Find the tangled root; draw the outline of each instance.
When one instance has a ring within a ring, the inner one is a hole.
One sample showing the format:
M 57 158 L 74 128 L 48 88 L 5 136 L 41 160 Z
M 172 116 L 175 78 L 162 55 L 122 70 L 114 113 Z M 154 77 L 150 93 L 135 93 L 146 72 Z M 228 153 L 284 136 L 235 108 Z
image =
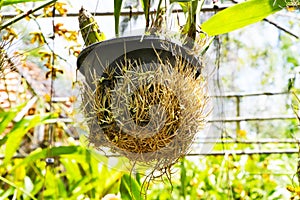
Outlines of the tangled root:
M 90 128 L 89 142 L 94 145 L 97 149 L 104 149 L 108 147 L 111 151 L 125 157 L 134 162 L 150 163 L 154 163 L 156 169 L 161 170 L 173 164 L 187 153 L 194 139 L 196 133 L 203 129 L 207 121 L 207 117 L 212 109 L 208 95 L 207 84 L 204 77 L 198 74 L 197 69 L 178 55 L 174 61 L 159 59 L 158 63 L 149 63 L 147 64 L 135 59 L 124 59 L 112 67 L 104 68 L 102 77 L 94 76 L 94 82 L 95 88 L 94 92 L 88 85 L 85 89 L 84 93 L 85 112 L 89 120 Z

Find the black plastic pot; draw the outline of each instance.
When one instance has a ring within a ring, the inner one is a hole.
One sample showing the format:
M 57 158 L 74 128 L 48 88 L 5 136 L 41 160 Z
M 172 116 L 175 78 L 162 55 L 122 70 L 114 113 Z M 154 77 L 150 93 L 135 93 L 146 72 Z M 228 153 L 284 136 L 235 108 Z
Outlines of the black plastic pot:
M 93 78 L 91 72 L 96 72 L 96 76 L 103 76 L 103 69 L 107 67 L 112 68 L 121 62 L 125 59 L 139 60 L 144 64 L 156 62 L 159 63 L 158 59 L 157 54 L 159 54 L 160 59 L 164 61 L 168 59 L 170 62 L 175 61 L 175 57 L 181 57 L 188 62 L 197 68 L 198 73 L 197 76 L 201 73 L 201 61 L 193 55 L 192 55 L 190 50 L 187 46 L 183 46 L 172 41 L 166 40 L 157 36 L 138 35 L 138 36 L 123 37 L 106 40 L 102 42 L 96 43 L 84 49 L 80 54 L 77 61 L 77 67 L 81 73 L 85 76 L 86 82 L 90 85 L 91 89 L 96 89 L 93 85 Z

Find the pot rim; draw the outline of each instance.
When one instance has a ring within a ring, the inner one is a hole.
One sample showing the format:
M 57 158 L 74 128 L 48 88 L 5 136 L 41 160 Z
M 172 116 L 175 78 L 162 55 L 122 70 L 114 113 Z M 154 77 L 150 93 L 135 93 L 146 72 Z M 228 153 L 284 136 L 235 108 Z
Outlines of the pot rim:
M 136 42 L 136 44 L 146 44 L 146 42 L 150 42 L 153 46 L 141 46 L 141 47 L 136 49 L 136 50 L 141 49 L 152 48 L 159 49 L 157 45 L 162 45 L 163 42 L 166 42 L 173 47 L 177 47 L 176 48 L 175 52 L 173 48 L 168 48 L 164 49 L 164 47 L 159 48 L 174 53 L 172 54 L 178 55 L 182 54 L 190 63 L 197 65 L 201 67 L 201 61 L 198 57 L 197 55 L 193 55 L 190 47 L 188 45 L 192 43 L 187 43 L 187 45 L 183 45 L 181 44 L 177 41 L 168 39 L 164 37 L 162 37 L 155 35 L 136 35 L 134 36 L 129 36 L 114 38 L 95 43 L 83 49 L 80 53 L 77 59 L 77 69 L 79 70 L 83 63 L 86 58 L 89 54 L 91 52 L 97 48 L 103 47 L 108 48 L 112 45 L 120 44 L 124 44 L 132 42 Z M 116 55 L 114 56 L 118 57 L 130 52 L 131 51 L 127 52 L 124 50 L 120 55 Z M 105 50 L 104 52 L 100 52 L 104 54 L 105 54 Z

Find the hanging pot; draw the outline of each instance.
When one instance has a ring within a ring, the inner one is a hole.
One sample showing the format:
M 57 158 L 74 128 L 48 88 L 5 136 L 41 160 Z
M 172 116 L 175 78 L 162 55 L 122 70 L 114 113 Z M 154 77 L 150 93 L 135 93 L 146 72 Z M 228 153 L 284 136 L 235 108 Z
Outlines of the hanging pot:
M 100 75 L 104 74 L 103 69 L 113 67 L 121 61 L 125 59 L 137 59 L 146 64 L 155 62 L 159 64 L 157 52 L 162 60 L 168 59 L 173 63 L 177 55 L 181 57 L 194 66 L 197 67 L 198 72 L 197 77 L 200 73 L 202 64 L 201 65 L 201 61 L 192 54 L 190 48 L 187 46 L 183 46 L 175 42 L 163 39 L 157 36 L 137 35 L 139 36 L 133 36 L 116 38 L 108 40 L 91 45 L 82 51 L 78 57 L 77 63 L 77 67 L 81 73 L 85 76 L 87 83 L 93 88 L 93 79 L 91 76 L 91 71 L 93 70 Z
M 184 155 L 191 144 L 197 131 L 205 125 L 206 121 L 205 117 L 209 111 L 206 107 L 208 100 L 206 93 L 205 82 L 201 76 L 202 64 L 198 57 L 194 55 L 189 47 L 157 36 L 140 36 L 135 36 L 116 38 L 91 45 L 82 51 L 78 58 L 77 65 L 80 72 L 85 76 L 86 86 L 84 93 L 85 112 L 89 121 L 90 134 L 89 139 L 96 147 L 108 147 L 112 150 L 127 157 L 132 160 L 147 162 L 155 160 L 164 166 Z

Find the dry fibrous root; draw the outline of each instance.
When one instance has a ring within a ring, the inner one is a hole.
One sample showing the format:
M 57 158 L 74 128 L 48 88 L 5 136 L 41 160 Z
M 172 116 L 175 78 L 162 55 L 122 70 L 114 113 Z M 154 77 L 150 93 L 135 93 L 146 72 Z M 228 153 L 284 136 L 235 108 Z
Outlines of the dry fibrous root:
M 94 90 L 88 85 L 84 88 L 83 97 L 84 109 L 88 120 L 90 129 L 89 141 L 96 149 L 108 149 L 112 152 L 125 157 L 134 162 L 138 162 L 146 164 L 152 164 L 156 170 L 161 171 L 164 175 L 168 168 L 178 161 L 177 160 L 187 154 L 196 134 L 203 129 L 207 121 L 207 117 L 210 113 L 212 109 L 208 92 L 206 79 L 195 67 L 180 56 L 175 57 L 172 61 L 167 59 L 162 60 L 157 53 L 159 62 L 145 63 L 136 59 L 126 59 L 126 57 L 114 66 L 110 66 L 105 68 L 101 77 L 93 76 L 95 88 Z

